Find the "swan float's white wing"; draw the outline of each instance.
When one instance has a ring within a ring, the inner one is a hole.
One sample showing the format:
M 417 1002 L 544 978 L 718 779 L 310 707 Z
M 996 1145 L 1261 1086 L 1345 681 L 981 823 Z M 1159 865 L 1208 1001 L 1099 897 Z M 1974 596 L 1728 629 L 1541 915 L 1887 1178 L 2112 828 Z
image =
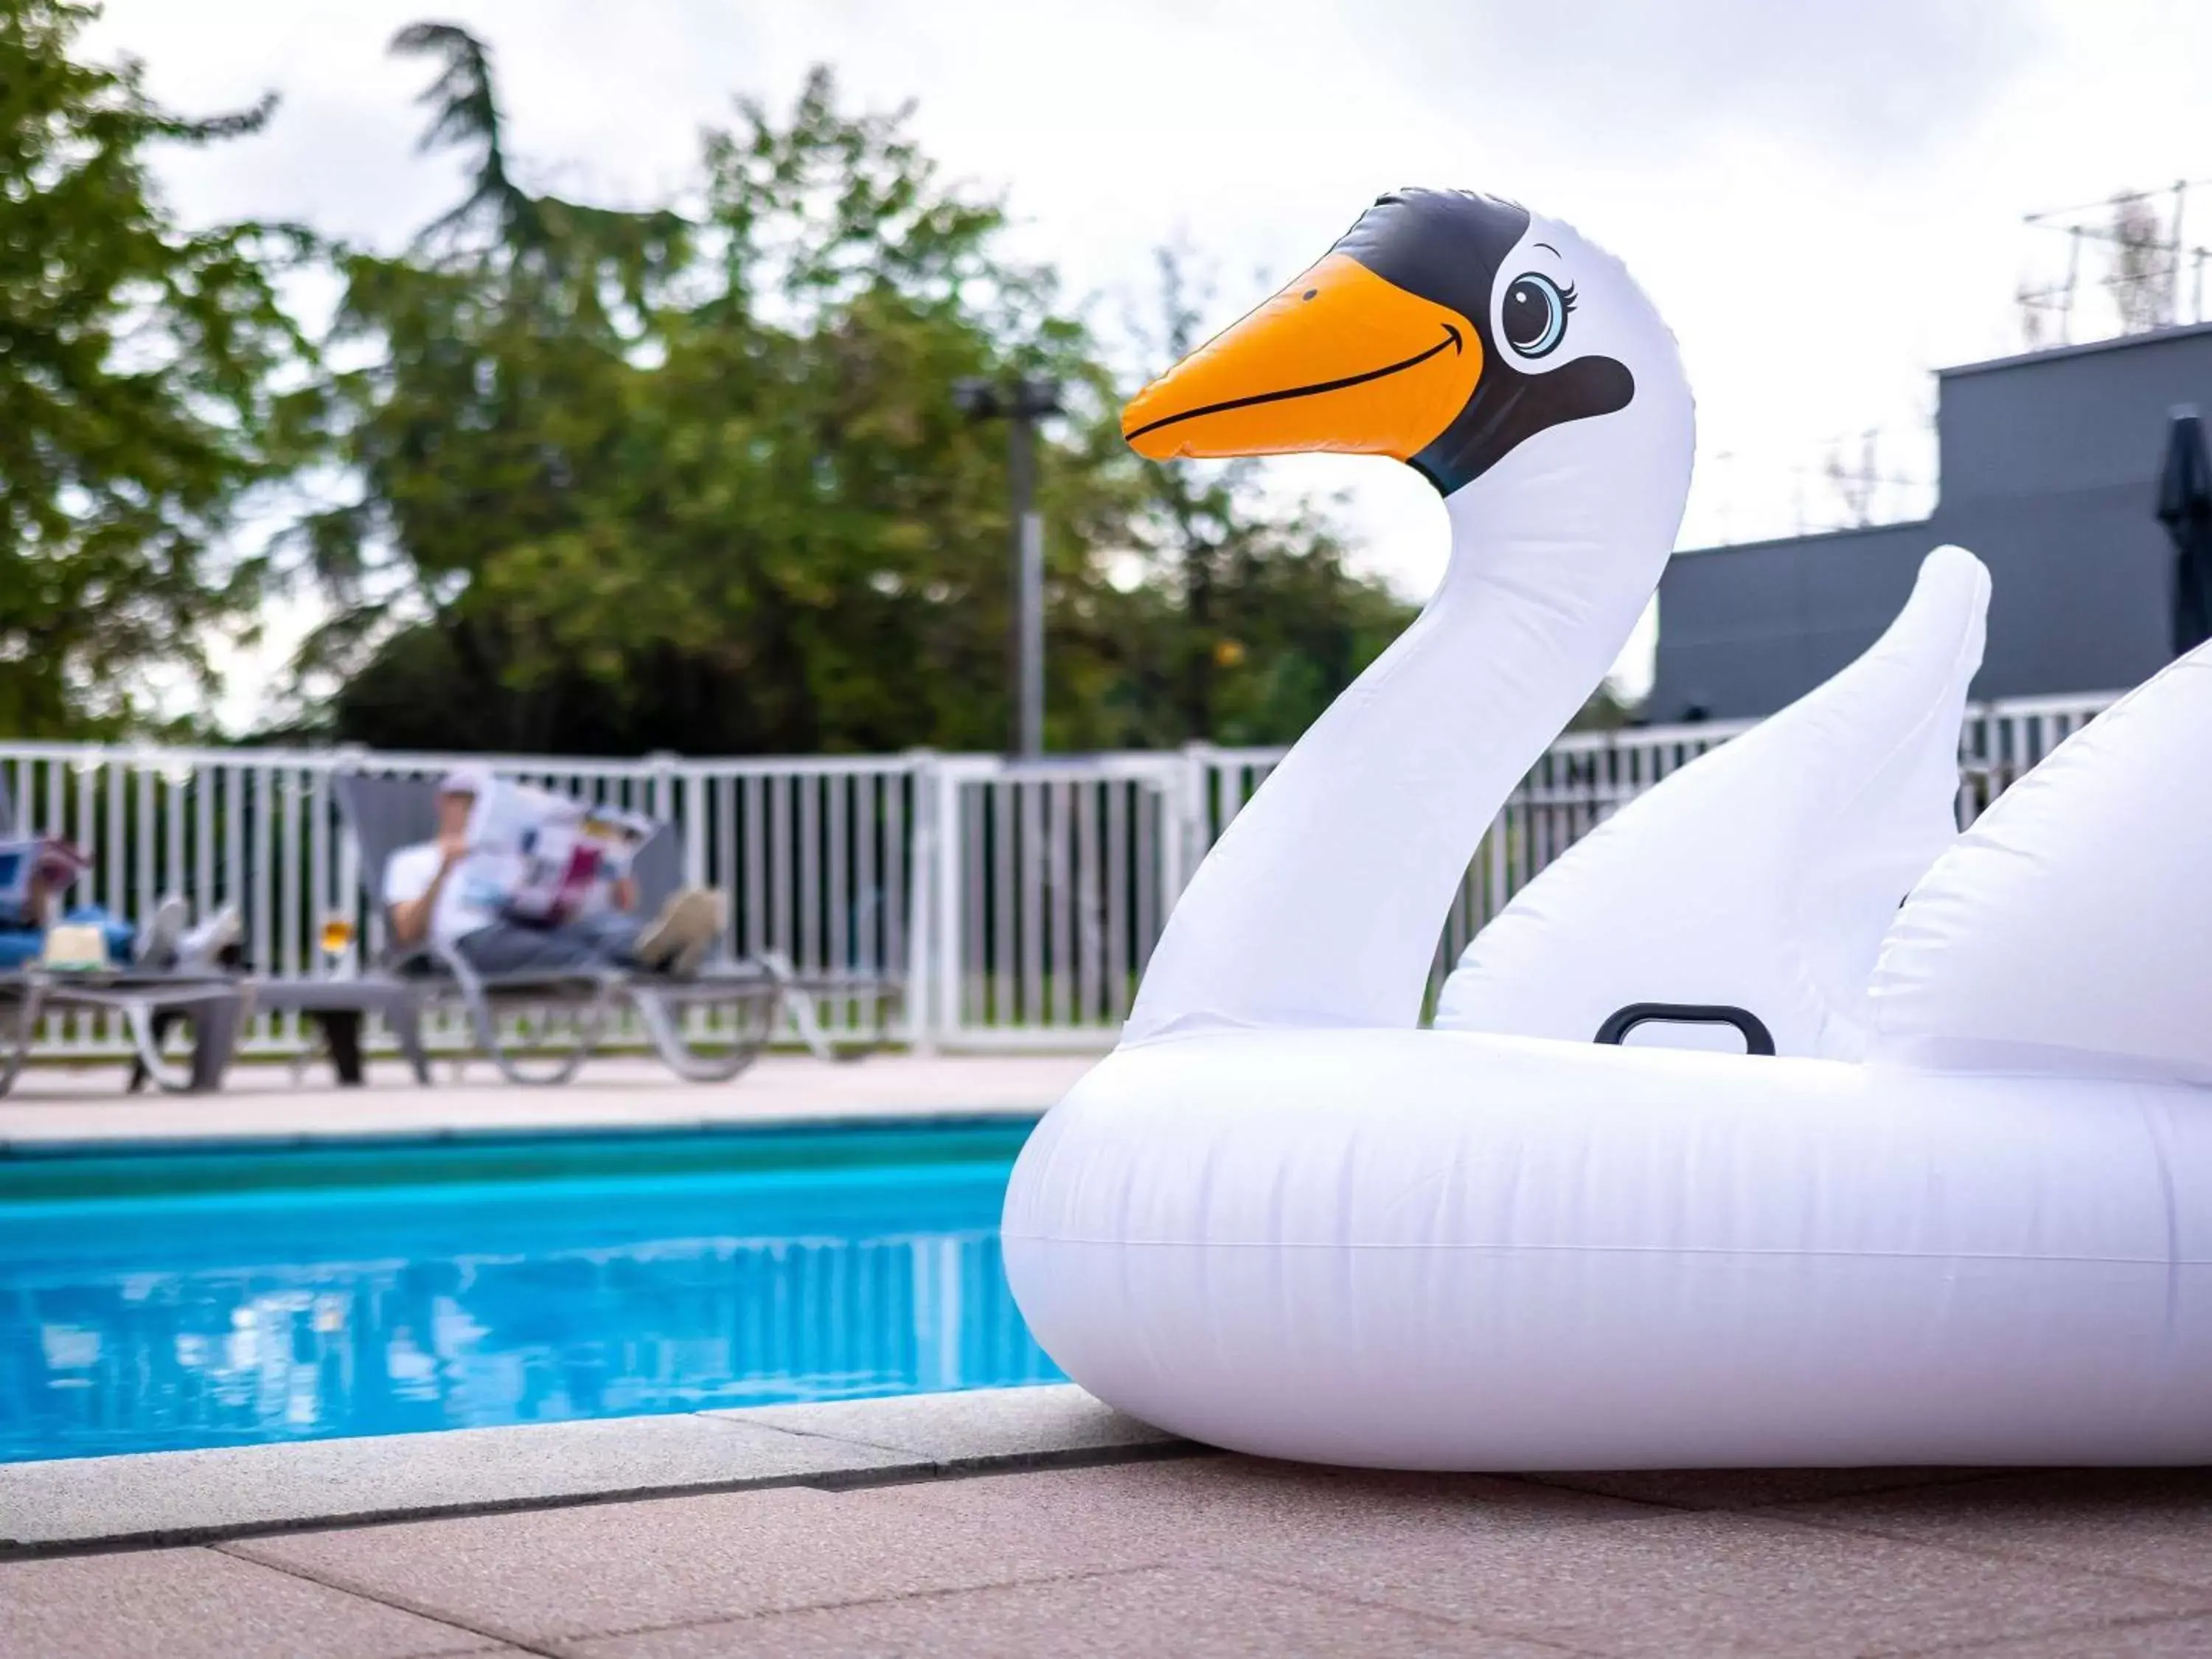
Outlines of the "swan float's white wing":
M 1867 980 L 1900 901 L 1956 834 L 1957 740 L 1966 689 L 1982 659 L 1989 579 L 1978 559 L 1948 545 L 1927 556 L 1906 606 L 1875 646 L 1842 672 L 1747 733 L 1707 753 L 1626 805 L 1541 873 L 1471 944 L 1444 987 L 1435 1020 L 1438 1027 L 1589 1041 L 1609 1014 L 1632 1003 L 1724 1004 L 1750 1010 L 1769 1028 L 1780 1053 L 1856 1058 L 1864 1050 Z
M 2076 733 L 2000 798 L 1934 866 L 1893 921 L 1869 992 L 1875 1030 L 1870 1058 L 1923 1066 L 2212 1082 L 2212 644 L 2195 649 Z

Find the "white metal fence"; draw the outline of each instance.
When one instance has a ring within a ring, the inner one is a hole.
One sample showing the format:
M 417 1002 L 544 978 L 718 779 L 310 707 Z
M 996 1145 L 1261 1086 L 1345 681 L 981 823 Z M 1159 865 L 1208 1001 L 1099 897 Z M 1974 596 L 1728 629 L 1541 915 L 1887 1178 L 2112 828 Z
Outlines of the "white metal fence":
M 971 1048 L 1102 1045 L 1111 1041 L 1170 908 L 1206 849 L 1265 778 L 1280 752 L 1194 745 L 1181 751 L 1058 757 L 1038 763 L 920 752 L 880 758 L 592 761 L 489 757 L 502 774 L 669 818 L 682 834 L 688 878 L 729 894 L 732 949 L 780 951 L 800 967 L 899 974 L 908 992 L 890 1014 L 894 1041 Z M 357 857 L 337 811 L 330 780 L 341 769 L 416 775 L 443 770 L 453 757 L 348 750 L 198 750 L 0 744 L 0 776 L 22 825 L 66 835 L 94 852 L 97 867 L 75 896 L 139 919 L 165 894 L 183 894 L 200 914 L 237 904 L 254 969 L 283 975 L 345 970 L 319 943 L 324 921 L 343 918 L 374 945 L 382 920 L 366 912 Z M 1718 723 L 1569 736 L 1543 757 L 1484 838 L 1438 943 L 1440 971 L 1521 886 L 1623 802 L 1743 727 Z M 1961 823 L 2112 699 L 2100 696 L 1976 705 L 1962 733 Z M 92 1018 L 61 1017 L 48 1025 L 41 1047 L 67 1055 L 121 1052 L 121 1036 Z M 295 1051 L 302 1039 L 295 1024 L 262 1020 L 248 1039 L 259 1052 Z M 825 1010 L 833 1028 L 867 1036 L 871 1009 Z

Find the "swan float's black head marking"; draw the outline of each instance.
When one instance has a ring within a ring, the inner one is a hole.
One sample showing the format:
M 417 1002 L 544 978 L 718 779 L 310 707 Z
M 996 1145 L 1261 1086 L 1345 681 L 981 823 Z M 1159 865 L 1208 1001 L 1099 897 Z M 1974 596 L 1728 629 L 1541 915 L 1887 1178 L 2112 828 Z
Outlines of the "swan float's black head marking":
M 1528 438 L 1556 424 L 1618 412 L 1634 398 L 1633 374 L 1615 357 L 1577 350 L 1575 313 L 1584 304 L 1572 265 L 1584 252 L 1562 229 L 1535 235 L 1527 210 L 1498 199 L 1457 191 L 1402 190 L 1381 197 L 1316 265 L 1140 393 L 1123 414 L 1124 437 L 1152 459 L 1332 451 L 1389 454 L 1413 465 L 1447 495 L 1480 476 Z
M 1464 309 L 1484 343 L 1485 368 L 1467 402 L 1447 428 L 1408 459 L 1446 495 L 1481 474 L 1524 440 L 1555 424 L 1617 412 L 1630 403 L 1635 388 L 1630 370 L 1610 356 L 1571 356 L 1571 320 L 1577 294 L 1556 249 L 1547 243 L 1528 244 L 1530 216 L 1515 204 L 1462 191 L 1406 190 L 1382 196 L 1338 244 L 1338 249 L 1401 289 Z M 1557 355 L 1562 359 L 1546 373 L 1534 367 Z M 1516 261 L 1516 250 L 1536 257 Z

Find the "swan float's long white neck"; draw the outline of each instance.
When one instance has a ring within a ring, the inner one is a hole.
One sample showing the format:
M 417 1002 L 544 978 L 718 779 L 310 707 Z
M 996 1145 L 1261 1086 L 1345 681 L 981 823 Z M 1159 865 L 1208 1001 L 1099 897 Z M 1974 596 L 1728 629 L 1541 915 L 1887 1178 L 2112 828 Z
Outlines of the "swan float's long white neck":
M 1444 580 L 1418 620 L 1307 732 L 1214 847 L 1171 915 L 1124 1031 L 1125 1044 L 1208 1030 L 1409 1026 L 1418 1023 L 1422 990 L 1449 906 L 1486 830 L 1516 785 L 1597 685 L 1626 641 L 1672 548 L 1688 486 L 1690 430 L 1686 397 L 1540 433 L 1447 500 L 1453 546 Z

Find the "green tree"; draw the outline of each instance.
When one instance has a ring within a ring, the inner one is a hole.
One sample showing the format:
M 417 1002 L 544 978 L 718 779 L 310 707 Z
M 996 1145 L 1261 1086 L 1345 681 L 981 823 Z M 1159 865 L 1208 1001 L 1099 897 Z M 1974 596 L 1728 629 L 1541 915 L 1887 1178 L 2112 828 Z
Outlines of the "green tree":
M 673 212 L 615 212 L 526 191 L 510 176 L 488 51 L 465 30 L 431 23 L 401 31 L 393 52 L 435 58 L 441 71 L 423 97 L 434 113 L 422 148 L 458 148 L 471 156 L 470 193 L 398 257 L 341 250 L 343 295 L 331 333 L 331 362 L 351 362 L 319 387 L 318 428 L 346 472 L 352 493 L 305 518 L 292 540 L 300 564 L 331 602 L 329 617 L 302 648 L 302 673 L 340 679 L 339 726 L 380 740 L 489 747 L 555 747 L 572 701 L 557 684 L 531 696 L 533 665 L 554 648 L 538 629 L 488 602 L 491 568 L 520 548 L 577 532 L 614 485 L 637 353 L 651 349 L 656 293 L 684 255 L 688 226 Z
M 1246 468 L 1204 476 L 1146 466 L 1119 440 L 1120 387 L 1048 272 L 1005 258 L 1000 204 L 947 185 L 907 132 L 908 111 L 851 114 L 819 70 L 786 112 L 744 100 L 732 130 L 709 133 L 685 212 L 583 208 L 515 183 L 487 49 L 459 29 L 416 27 L 394 48 L 437 58 L 427 144 L 458 146 L 470 159 L 469 194 L 399 256 L 347 255 L 343 310 L 322 417 L 358 494 L 303 523 L 297 543 L 332 607 L 301 666 L 337 684 L 322 730 L 372 744 L 577 751 L 787 752 L 998 747 L 1007 731 L 1010 533 L 1005 428 L 967 422 L 951 394 L 961 378 L 1048 374 L 1062 382 L 1069 410 L 1042 445 L 1039 498 L 1047 524 L 1048 742 L 1061 750 L 1182 740 L 1280 741 L 1296 734 L 1404 620 L 1405 607 L 1346 570 L 1341 550 L 1315 514 L 1273 510 Z M 1139 580 L 1117 588 L 1107 572 L 1132 556 Z M 1194 696 L 1196 658 L 1216 663 Z
M 613 213 L 531 195 L 513 183 L 485 48 L 459 31 L 416 27 L 394 46 L 440 55 L 428 143 L 463 145 L 473 157 L 471 196 L 398 258 L 349 254 L 338 345 L 368 358 L 329 382 L 325 425 L 361 486 L 357 497 L 311 517 L 297 539 L 333 608 L 301 665 L 338 678 L 331 726 L 349 738 L 543 749 L 878 749 L 922 741 L 990 743 L 1003 728 L 1006 513 L 1001 438 L 963 422 L 950 392 L 963 374 L 1054 372 L 1102 418 L 1110 398 L 1073 325 L 1054 314 L 1049 278 L 992 258 L 1000 210 L 943 188 L 894 115 L 844 115 L 826 72 L 813 76 L 785 122 L 747 103 L 737 131 L 708 136 L 697 213 Z M 1084 547 L 1116 488 L 1082 449 L 1046 459 L 1054 606 L 1102 581 Z M 1082 701 L 1061 698 L 1059 721 L 1082 725 Z
M 98 66 L 75 56 L 77 38 L 98 9 L 61 0 L 10 0 L 0 8 L 0 732 L 45 737 L 115 731 L 149 714 L 146 671 L 160 665 L 213 684 L 205 645 L 211 630 L 249 621 L 259 592 L 259 562 L 231 552 L 228 541 L 248 493 L 289 469 L 278 390 L 303 345 L 278 300 L 277 274 L 307 250 L 298 233 L 252 223 L 190 231 L 179 227 L 148 177 L 148 151 L 157 143 L 210 144 L 259 130 L 275 100 L 240 113 L 194 120 L 161 109 L 145 95 L 136 62 Z
M 1109 398 L 1077 328 L 1054 313 L 1049 278 L 994 257 L 1000 210 L 945 190 L 902 130 L 904 117 L 841 113 L 830 77 L 818 71 L 783 122 L 749 102 L 737 131 L 709 135 L 696 292 L 658 318 L 664 360 L 637 379 L 617 488 L 586 527 L 514 550 L 490 574 L 486 594 L 543 632 L 562 662 L 592 658 L 673 747 L 878 750 L 929 740 L 959 747 L 996 744 L 1005 729 L 1007 498 L 1002 432 L 967 424 L 951 395 L 961 376 L 1055 373 L 1096 417 Z M 1053 610 L 1101 584 L 1081 532 L 1111 506 L 1111 482 L 1079 450 L 1055 443 L 1043 459 Z M 1053 713 L 1062 729 L 1083 716 L 1068 680 Z

